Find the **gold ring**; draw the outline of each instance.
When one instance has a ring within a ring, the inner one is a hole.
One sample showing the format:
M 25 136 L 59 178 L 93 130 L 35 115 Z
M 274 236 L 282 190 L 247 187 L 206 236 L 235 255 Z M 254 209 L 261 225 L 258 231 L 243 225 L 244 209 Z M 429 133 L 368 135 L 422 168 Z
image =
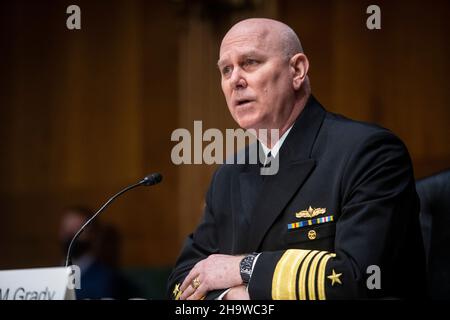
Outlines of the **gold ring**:
M 197 276 L 192 282 L 192 284 L 191 284 L 195 291 L 200 285 L 200 281 Z

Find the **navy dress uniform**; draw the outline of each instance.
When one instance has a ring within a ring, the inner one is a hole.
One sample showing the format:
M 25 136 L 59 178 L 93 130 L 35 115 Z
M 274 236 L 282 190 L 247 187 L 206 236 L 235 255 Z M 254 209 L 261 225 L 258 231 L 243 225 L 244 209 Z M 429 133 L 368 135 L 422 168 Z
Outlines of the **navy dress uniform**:
M 297 119 L 278 153 L 279 171 L 276 175 L 260 176 L 260 166 L 253 164 L 224 164 L 215 172 L 206 196 L 206 204 L 202 220 L 196 229 L 187 239 L 169 280 L 168 293 L 173 298 L 180 297 L 178 287 L 196 263 L 214 253 L 235 255 L 255 252 L 260 253 L 255 264 L 248 287 L 250 299 L 296 299 L 305 300 L 418 297 L 424 295 L 425 261 L 419 223 L 419 205 L 410 157 L 404 144 L 388 130 L 373 125 L 354 121 L 326 111 L 312 95 Z M 223 290 L 208 293 L 207 300 L 217 297 Z

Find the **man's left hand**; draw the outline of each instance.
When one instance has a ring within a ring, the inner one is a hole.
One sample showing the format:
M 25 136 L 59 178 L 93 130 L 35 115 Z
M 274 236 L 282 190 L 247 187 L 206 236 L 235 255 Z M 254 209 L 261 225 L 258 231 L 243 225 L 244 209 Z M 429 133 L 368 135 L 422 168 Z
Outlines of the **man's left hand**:
M 187 277 L 185 279 L 180 288 L 183 293 L 180 298 L 180 300 L 201 300 L 210 291 L 214 290 L 231 288 L 242 284 L 243 282 L 240 273 L 240 262 L 244 256 L 237 256 L 218 254 L 213 254 L 207 258 L 198 262 L 191 270 Z

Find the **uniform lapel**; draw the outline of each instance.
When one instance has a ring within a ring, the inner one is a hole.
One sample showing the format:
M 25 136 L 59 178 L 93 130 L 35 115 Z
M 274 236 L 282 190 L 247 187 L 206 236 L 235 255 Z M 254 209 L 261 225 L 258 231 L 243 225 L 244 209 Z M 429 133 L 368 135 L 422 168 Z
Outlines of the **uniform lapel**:
M 234 222 L 235 232 L 235 237 L 233 245 L 233 253 L 243 253 L 247 245 L 249 228 L 251 220 L 251 214 L 260 196 L 263 184 L 263 179 L 259 173 L 260 167 L 258 163 L 250 164 L 249 148 L 246 149 L 246 162 L 241 173 L 239 174 L 238 187 L 239 192 L 234 194 L 233 201 Z M 257 144 L 257 152 L 263 152 Z
M 261 177 L 258 173 L 259 168 L 256 167 L 247 172 L 240 173 L 240 184 L 241 202 L 244 215 L 247 225 L 250 225 L 251 215 L 252 210 L 253 212 L 254 207 L 257 202 L 262 189 L 263 181 Z
M 266 234 L 276 219 L 283 211 L 287 204 L 301 187 L 315 166 L 315 160 L 311 158 L 311 150 L 326 113 L 317 101 L 311 95 L 304 109 L 296 121 L 292 129 L 281 148 L 279 154 L 279 169 L 277 174 L 265 177 L 262 189 L 252 210 L 247 245 L 244 250 L 246 252 L 257 251 Z
M 248 171 L 242 172 L 239 176 L 239 189 L 240 191 L 239 198 L 235 200 L 240 207 L 236 212 L 235 219 L 235 225 L 237 232 L 237 238 L 234 244 L 233 251 L 235 253 L 242 253 L 248 243 L 248 234 L 251 221 L 251 213 L 252 213 L 261 193 L 263 182 L 262 177 L 258 174 L 259 170 L 259 165 L 253 165 L 248 168 Z

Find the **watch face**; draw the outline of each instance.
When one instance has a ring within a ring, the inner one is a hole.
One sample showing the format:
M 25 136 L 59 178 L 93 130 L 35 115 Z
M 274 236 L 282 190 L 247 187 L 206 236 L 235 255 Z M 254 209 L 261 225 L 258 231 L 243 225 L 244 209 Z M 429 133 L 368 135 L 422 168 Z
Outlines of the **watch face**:
M 240 265 L 240 269 L 241 277 L 244 283 L 248 283 L 252 273 L 253 262 L 255 257 L 255 255 L 248 255 L 242 259 Z

